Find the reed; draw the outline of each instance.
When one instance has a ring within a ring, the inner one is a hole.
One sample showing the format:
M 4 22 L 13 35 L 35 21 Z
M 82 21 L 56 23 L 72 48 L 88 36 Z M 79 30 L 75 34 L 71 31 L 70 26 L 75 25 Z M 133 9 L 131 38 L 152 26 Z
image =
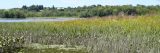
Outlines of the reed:
M 81 46 L 86 50 L 79 50 L 84 52 L 81 53 L 124 53 L 160 53 L 160 23 L 160 16 L 137 16 L 137 18 L 131 19 L 133 18 L 128 18 L 124 17 L 116 19 L 102 19 L 98 18 L 90 19 L 85 19 L 72 21 L 58 22 L 34 22 L 14 23 L 0 23 L 0 35 L 3 36 L 12 36 L 17 37 L 22 36 L 24 37 L 25 45 L 35 43 L 47 45 L 64 45 L 67 47 L 77 48 L 75 47 L 77 46 Z M 38 51 L 42 51 L 43 50 L 34 50 L 33 52 L 37 51 L 39 53 Z M 48 50 L 51 52 L 55 52 L 56 51 L 52 51 Z M 42 53 L 48 53 L 46 52 L 39 52 Z

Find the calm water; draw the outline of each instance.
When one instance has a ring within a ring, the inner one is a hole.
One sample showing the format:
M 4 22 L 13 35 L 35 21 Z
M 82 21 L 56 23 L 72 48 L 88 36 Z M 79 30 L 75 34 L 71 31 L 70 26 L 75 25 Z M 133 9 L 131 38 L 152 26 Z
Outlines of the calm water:
M 78 18 L 29 18 L 25 19 L 0 19 L 0 22 L 44 22 L 51 21 L 49 22 L 54 21 L 66 21 L 80 19 Z

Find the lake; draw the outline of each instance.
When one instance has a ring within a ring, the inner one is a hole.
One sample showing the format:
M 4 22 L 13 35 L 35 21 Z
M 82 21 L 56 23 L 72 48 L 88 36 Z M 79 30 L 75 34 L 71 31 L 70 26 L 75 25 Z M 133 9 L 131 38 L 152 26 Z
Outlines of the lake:
M 0 19 L 0 22 L 52 22 L 53 21 L 54 22 L 63 21 L 76 20 L 81 18 L 27 18 L 25 19 Z

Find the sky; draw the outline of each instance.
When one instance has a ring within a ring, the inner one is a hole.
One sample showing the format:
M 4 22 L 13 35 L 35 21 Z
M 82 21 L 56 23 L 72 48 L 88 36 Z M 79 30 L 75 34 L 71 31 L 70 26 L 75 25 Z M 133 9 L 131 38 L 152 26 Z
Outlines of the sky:
M 82 6 L 87 5 L 85 6 L 94 5 L 100 4 L 103 5 L 131 5 L 129 4 L 134 5 L 140 4 L 143 5 L 160 5 L 160 0 L 0 0 L 0 9 L 4 9 L 17 8 L 22 7 L 24 5 L 30 6 L 31 5 L 43 5 L 47 7 L 50 7 L 54 5 L 56 7 L 69 7 L 67 6 L 73 7 Z

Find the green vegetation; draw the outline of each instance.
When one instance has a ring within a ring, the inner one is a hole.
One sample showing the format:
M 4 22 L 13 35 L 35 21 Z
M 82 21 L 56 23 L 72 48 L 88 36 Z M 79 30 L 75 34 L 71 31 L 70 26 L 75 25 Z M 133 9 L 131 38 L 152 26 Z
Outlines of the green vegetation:
M 135 6 L 129 5 L 115 6 L 111 6 L 105 5 L 107 6 L 97 5 L 86 6 L 80 7 L 73 7 L 63 8 L 53 7 L 55 6 L 51 7 L 45 7 L 42 5 L 37 5 L 25 6 L 25 5 L 21 8 L 15 8 L 7 10 L 0 10 L 0 17 L 12 18 L 16 17 L 17 18 L 22 17 L 20 18 L 29 17 L 98 17 L 96 16 L 101 17 L 105 16 L 120 15 L 133 15 L 131 16 L 140 15 L 144 15 L 148 14 L 151 15 L 158 14 L 159 16 L 160 12 L 160 8 L 159 10 L 160 6 L 159 5 L 155 6 L 149 6 L 139 5 Z
M 1 12 L 0 17 L 3 18 L 26 18 L 25 14 L 23 13 L 25 12 L 22 12 L 14 10 L 9 10 L 7 11 L 0 11 Z
M 1 9 L 0 12 L 0 17 L 3 18 L 16 18 L 37 17 L 80 17 L 85 18 L 96 17 L 94 18 L 88 19 L 76 20 L 60 22 L 29 22 L 7 23 L 0 23 L 0 53 L 159 53 L 160 49 L 160 20 L 160 16 L 158 16 L 160 13 L 160 7 L 159 5 L 153 6 L 148 6 L 140 5 L 134 6 L 130 5 L 114 6 L 109 6 L 95 5 L 79 7 L 57 8 L 59 7 L 45 7 L 42 5 L 37 5 L 25 6 L 25 4 L 22 8 L 18 8 L 8 9 L 7 10 Z
M 21 51 L 22 49 L 23 51 L 23 43 L 24 45 L 23 35 L 22 37 L 18 37 L 6 36 L 2 36 L 1 34 L 0 39 L 0 53 L 16 53 Z
M 99 19 L 101 18 L 94 19 L 70 21 L 60 22 L 34 22 L 14 23 L 0 23 L 0 35 L 3 36 L 8 36 L 19 37 L 23 36 L 24 40 L 24 41 L 23 45 L 27 45 L 35 43 L 46 45 L 65 45 L 69 48 L 70 47 L 83 46 L 84 49 L 82 50 L 75 51 L 59 50 L 53 48 L 43 49 L 35 49 L 25 48 L 20 52 L 25 52 L 25 53 L 29 52 L 40 53 L 66 53 L 88 53 L 86 52 L 93 53 L 159 53 L 160 49 L 160 23 L 160 16 L 137 16 L 136 18 L 122 17 L 121 18 L 117 16 L 116 18 L 112 19 Z

